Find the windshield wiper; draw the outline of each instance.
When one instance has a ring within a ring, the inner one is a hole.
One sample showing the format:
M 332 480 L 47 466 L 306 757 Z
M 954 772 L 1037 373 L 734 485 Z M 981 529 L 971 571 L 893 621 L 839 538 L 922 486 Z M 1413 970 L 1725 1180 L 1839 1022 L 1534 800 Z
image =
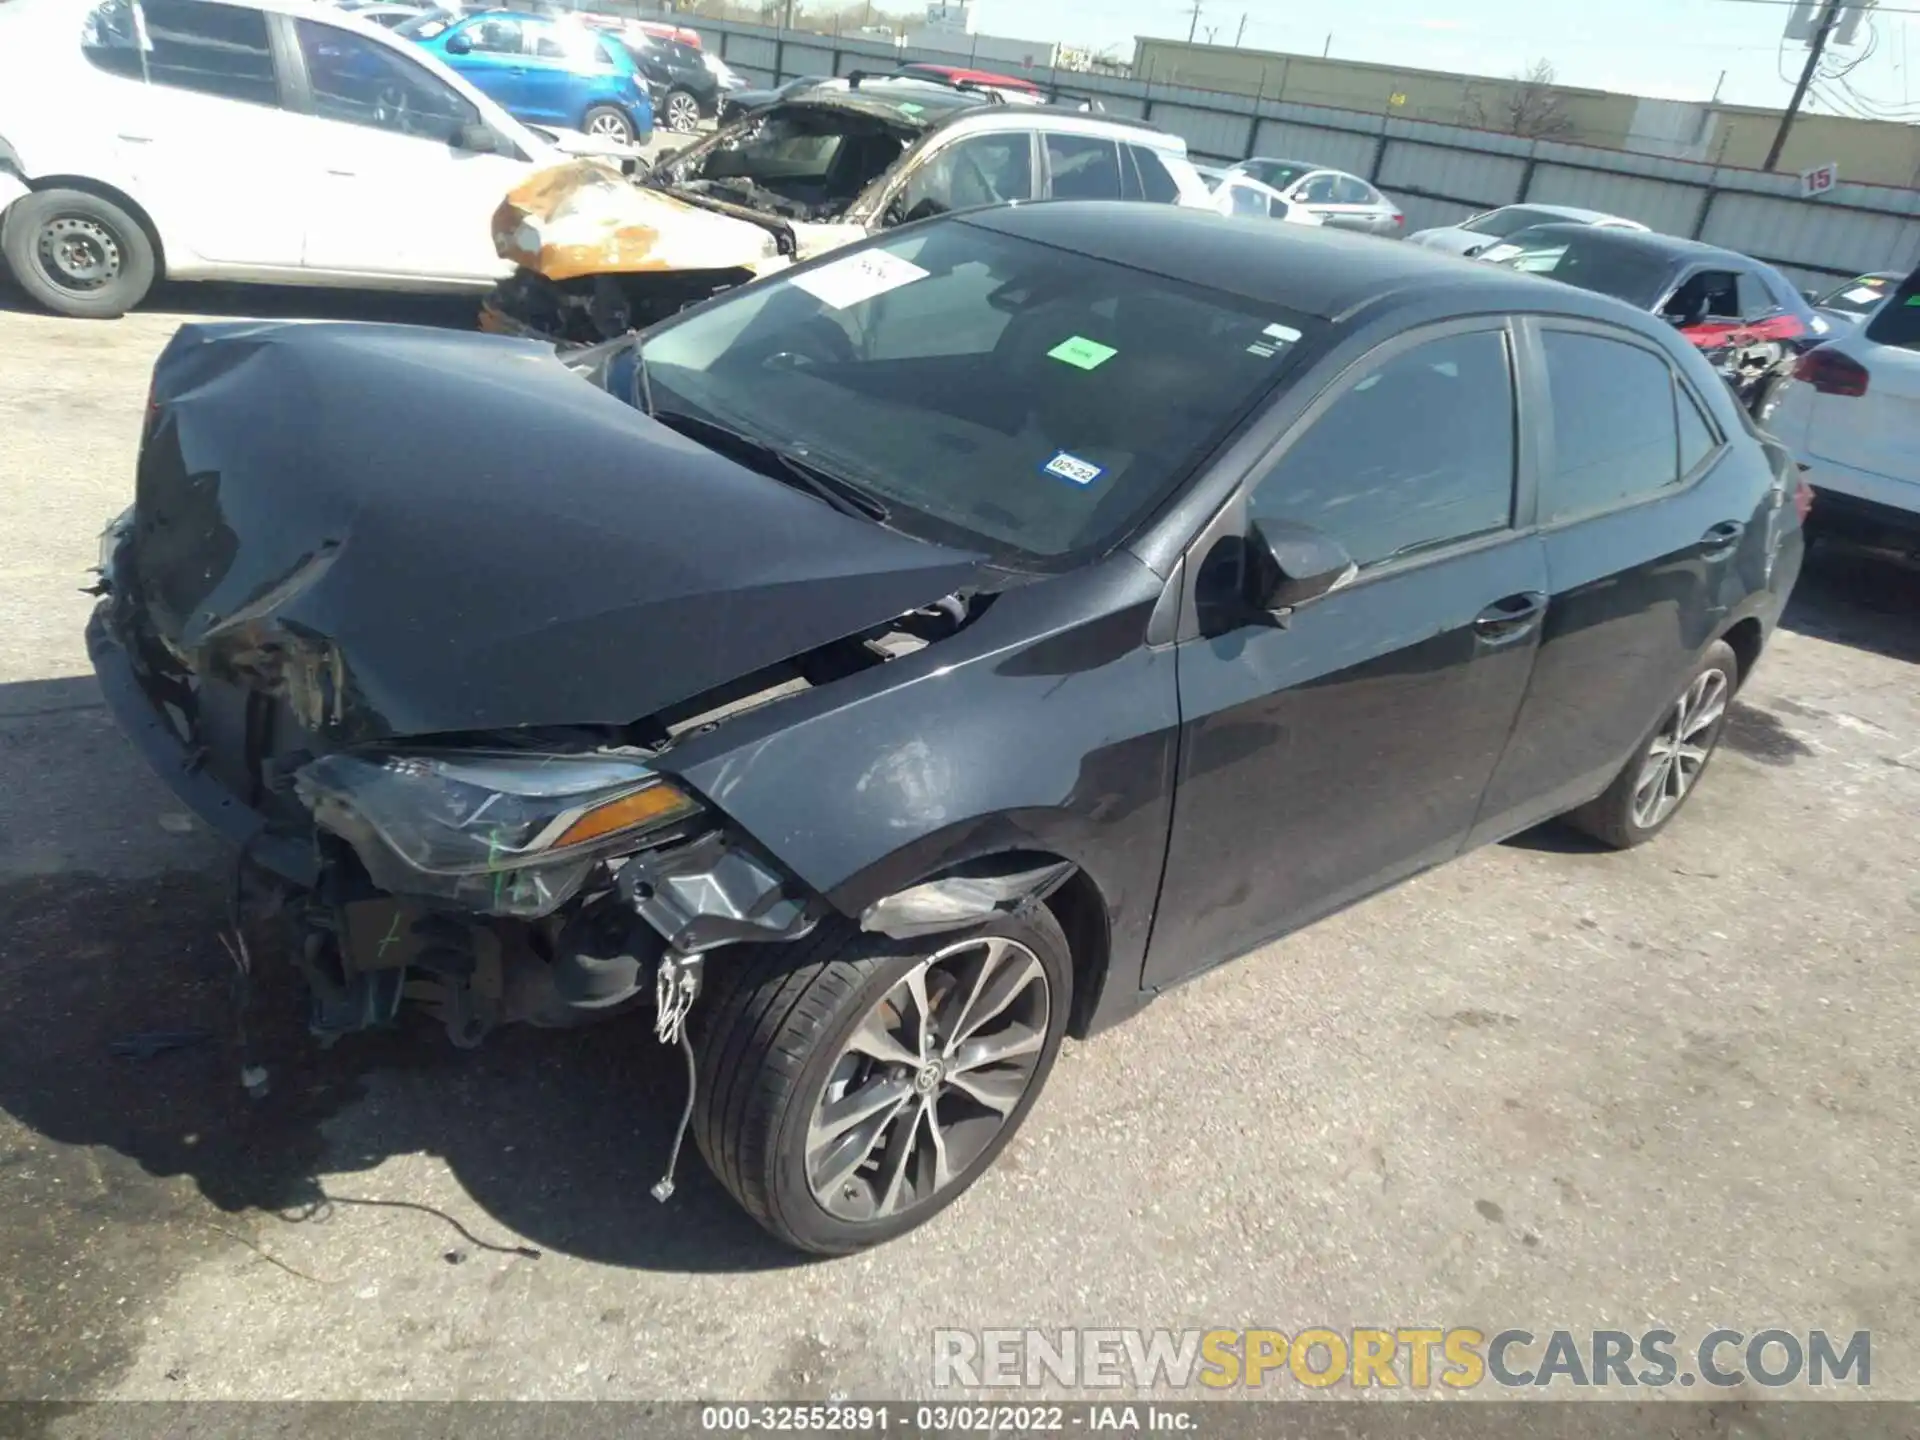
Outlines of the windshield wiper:
M 875 495 L 850 480 L 764 440 L 711 420 L 684 412 L 650 410 L 653 419 L 715 449 L 732 453 L 774 478 L 813 495 L 841 513 L 882 523 L 889 517 L 888 507 Z

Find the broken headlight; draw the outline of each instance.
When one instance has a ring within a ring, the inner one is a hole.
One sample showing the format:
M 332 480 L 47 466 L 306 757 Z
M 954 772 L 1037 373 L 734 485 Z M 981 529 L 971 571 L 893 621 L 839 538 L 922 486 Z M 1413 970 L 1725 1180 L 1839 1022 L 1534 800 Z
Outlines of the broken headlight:
M 576 892 L 603 856 L 632 849 L 640 838 L 690 818 L 700 810 L 697 802 L 635 760 L 618 757 L 462 751 L 327 755 L 303 767 L 294 777 L 295 790 L 321 826 L 349 842 L 375 883 L 389 892 L 440 899 L 482 912 L 529 918 L 548 914 Z

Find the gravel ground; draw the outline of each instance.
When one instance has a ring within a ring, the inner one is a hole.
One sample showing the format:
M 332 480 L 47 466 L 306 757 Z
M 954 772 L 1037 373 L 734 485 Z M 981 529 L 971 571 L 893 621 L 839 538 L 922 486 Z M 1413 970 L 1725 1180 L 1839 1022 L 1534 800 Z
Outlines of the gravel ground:
M 929 1394 L 936 1327 L 1473 1325 L 1480 1328 L 1871 1329 L 1875 1397 L 1920 1399 L 1914 960 L 1920 957 L 1920 583 L 1856 554 L 1818 554 L 1691 810 L 1660 842 L 1625 857 L 1598 853 L 1554 827 L 1476 854 L 1197 981 L 1096 1042 L 1070 1046 L 1022 1138 L 976 1191 L 911 1240 L 856 1259 L 800 1263 L 764 1239 L 692 1162 L 671 1205 L 650 1200 L 682 1092 L 679 1064 L 638 1024 L 576 1034 L 508 1033 L 467 1054 L 427 1028 L 314 1049 L 302 1038 L 293 986 L 276 982 L 266 999 L 286 1058 L 265 1101 L 246 1101 L 223 1043 L 140 1061 L 112 1057 L 108 1042 L 131 1031 L 223 1026 L 227 963 L 217 944 L 225 855 L 145 769 L 102 710 L 82 645 L 96 532 L 130 500 L 136 428 L 151 358 L 187 313 L 355 316 L 464 324 L 470 303 L 181 287 L 118 323 L 71 323 L 0 304 L 0 997 L 0 1398 L 909 1396 Z

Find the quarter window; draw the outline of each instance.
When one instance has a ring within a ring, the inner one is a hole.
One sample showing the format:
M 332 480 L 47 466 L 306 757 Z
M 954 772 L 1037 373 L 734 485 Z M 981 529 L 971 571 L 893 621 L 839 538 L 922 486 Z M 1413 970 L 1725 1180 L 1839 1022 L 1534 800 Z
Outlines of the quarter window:
M 1128 145 L 1123 148 L 1130 164 L 1127 198 L 1137 198 L 1156 203 L 1177 203 L 1179 196 L 1179 186 L 1163 161 L 1148 146 Z
M 83 51 L 95 66 L 124 77 L 236 101 L 273 106 L 281 103 L 264 14 L 258 10 L 196 0 L 150 0 L 138 7 L 123 0 L 109 0 L 90 14 L 83 32 Z
M 1342 176 L 1337 178 L 1334 188 L 1336 203 L 1356 205 L 1374 205 L 1380 203 L 1380 198 L 1365 181 L 1352 176 Z
M 1690 391 L 1684 385 L 1675 384 L 1679 430 L 1680 457 L 1678 469 L 1681 476 L 1690 475 L 1720 444 L 1717 434 Z
M 1637 346 L 1591 334 L 1549 330 L 1543 336 L 1552 407 L 1554 459 L 1542 481 L 1539 509 L 1542 524 L 1605 510 L 1656 493 L 1678 481 L 1674 377 L 1665 360 Z
M 1081 135 L 1047 134 L 1045 138 L 1052 176 L 1052 195 L 1062 199 L 1115 200 L 1122 198 L 1117 144 L 1113 140 Z
M 1737 277 L 1737 295 L 1741 319 L 1754 320 L 1771 314 L 1780 307 L 1761 282 L 1758 276 L 1747 272 L 1740 272 Z
M 415 136 L 441 143 L 457 143 L 462 128 L 481 122 L 478 110 L 449 87 L 387 45 L 320 22 L 296 20 L 298 42 L 305 59 L 318 117 Z
M 1511 523 L 1514 481 L 1515 431 L 1511 371 L 1503 332 L 1483 331 L 1430 340 L 1385 361 L 1336 400 L 1288 450 L 1260 484 L 1262 507 L 1319 529 L 1342 542 L 1363 567 L 1505 528 Z

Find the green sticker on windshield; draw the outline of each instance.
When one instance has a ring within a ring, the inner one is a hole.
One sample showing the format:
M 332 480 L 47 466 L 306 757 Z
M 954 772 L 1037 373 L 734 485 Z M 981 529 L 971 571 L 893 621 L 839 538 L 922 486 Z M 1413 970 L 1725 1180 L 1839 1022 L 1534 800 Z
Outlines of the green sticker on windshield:
M 1115 349 L 1083 337 L 1073 336 L 1048 352 L 1049 357 L 1088 371 L 1094 370 L 1118 353 Z
M 910 115 L 918 115 L 923 113 L 924 107 L 916 103 L 908 102 L 902 102 L 897 107 L 902 113 Z
M 1920 307 L 1920 294 L 1916 294 L 1908 298 L 1904 303 L 1906 307 Z

